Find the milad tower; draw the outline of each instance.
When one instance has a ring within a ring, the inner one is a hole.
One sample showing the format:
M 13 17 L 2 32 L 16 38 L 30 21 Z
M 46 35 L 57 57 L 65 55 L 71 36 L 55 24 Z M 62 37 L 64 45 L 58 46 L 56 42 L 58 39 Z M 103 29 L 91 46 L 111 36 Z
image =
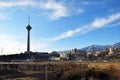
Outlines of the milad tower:
M 27 37 L 27 53 L 31 52 L 30 51 L 30 31 L 32 28 L 30 25 L 30 16 L 28 19 L 28 24 L 26 28 L 28 32 Z

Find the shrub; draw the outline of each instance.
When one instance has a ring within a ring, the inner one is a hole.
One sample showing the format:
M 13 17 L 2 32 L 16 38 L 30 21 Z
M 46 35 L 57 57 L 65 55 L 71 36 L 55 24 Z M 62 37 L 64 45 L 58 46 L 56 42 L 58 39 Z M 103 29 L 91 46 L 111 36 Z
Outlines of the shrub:
M 110 78 L 109 74 L 105 73 L 105 72 L 100 70 L 96 70 L 92 68 L 87 70 L 86 71 L 86 78 L 89 78 L 87 79 L 91 78 L 95 78 L 95 80 L 97 79 L 100 80 L 109 80 Z
M 119 80 L 120 78 L 120 69 L 118 67 L 118 69 L 114 67 L 116 66 L 111 65 L 107 67 L 108 68 L 104 70 L 105 72 L 109 74 L 111 79 L 114 80 Z
M 120 78 L 120 74 L 119 76 L 120 72 L 120 69 L 116 69 L 114 66 L 116 65 L 113 66 L 109 65 L 105 68 L 98 67 L 90 68 L 81 68 L 79 64 L 72 63 L 66 64 L 60 65 L 59 69 L 60 67 L 59 72 L 57 69 L 55 73 L 56 73 L 55 76 L 56 74 L 56 79 L 54 80 L 119 80 Z

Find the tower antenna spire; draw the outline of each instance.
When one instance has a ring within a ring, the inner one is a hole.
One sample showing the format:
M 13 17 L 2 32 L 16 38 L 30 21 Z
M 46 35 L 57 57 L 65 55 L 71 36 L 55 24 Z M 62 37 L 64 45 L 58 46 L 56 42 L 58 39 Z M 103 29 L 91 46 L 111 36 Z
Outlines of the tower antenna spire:
M 28 25 L 30 25 L 30 16 L 28 16 Z

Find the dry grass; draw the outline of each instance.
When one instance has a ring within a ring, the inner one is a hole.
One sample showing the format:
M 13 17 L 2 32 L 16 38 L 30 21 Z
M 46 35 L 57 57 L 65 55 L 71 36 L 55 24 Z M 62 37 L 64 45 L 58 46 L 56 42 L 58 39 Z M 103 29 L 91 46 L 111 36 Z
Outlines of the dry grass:
M 88 68 L 93 68 L 94 66 L 94 68 L 107 69 L 110 67 L 114 67 L 115 69 L 120 70 L 120 63 L 118 62 L 113 62 L 115 63 L 111 62 L 106 63 L 100 62 L 102 63 L 96 62 L 98 63 L 90 63 L 88 66 Z
M 39 80 L 37 78 L 33 78 L 29 77 L 27 78 L 20 78 L 8 79 L 9 80 Z
M 117 80 L 119 80 L 120 78 L 120 63 L 118 62 L 116 62 L 112 63 L 114 62 L 110 62 L 108 63 L 90 63 L 88 66 L 88 68 L 94 68 L 98 70 L 101 70 L 107 73 L 113 78 Z
M 107 75 L 106 76 L 110 78 L 108 79 L 103 79 L 106 80 L 120 80 L 120 63 L 118 62 L 93 62 L 92 64 L 92 62 L 88 64 L 88 67 L 87 67 L 83 65 L 88 63 L 82 62 L 84 63 L 77 64 L 74 62 L 67 62 L 60 64 L 56 65 L 55 64 L 54 71 L 49 74 L 52 74 L 48 76 L 52 78 L 47 80 L 85 80 L 87 76 L 89 79 L 90 80 L 102 80 L 97 76 L 103 76 Z M 36 74 L 32 77 L 33 76 L 28 76 L 24 78 L 25 77 L 16 78 L 12 78 L 7 80 L 39 80 L 42 78 L 38 79 L 37 79 L 36 75 L 37 73 L 41 73 L 41 71 L 25 71 L 27 72 L 23 72 L 28 75 L 28 74 L 32 75 L 30 74 Z M 41 75 L 44 75 L 44 71 L 43 74 Z M 92 76 L 91 74 L 92 72 Z
M 77 64 L 75 64 L 74 62 L 70 62 L 68 63 L 63 64 L 58 66 L 60 66 L 58 70 L 57 68 L 56 74 L 57 72 L 57 77 L 55 78 L 59 78 L 55 80 L 73 80 L 74 77 L 74 80 L 77 80 L 86 79 L 87 75 L 88 75 L 89 80 L 91 78 L 95 78 L 90 80 L 102 80 L 100 79 L 102 75 L 103 76 L 105 77 L 106 75 L 106 79 L 103 80 L 119 80 L 120 78 L 120 63 L 118 62 L 113 62 L 115 63 L 111 62 L 105 62 L 107 63 L 103 62 L 98 62 L 94 63 L 96 62 L 90 63 L 89 62 L 88 67 L 81 67 L 81 64 Z M 82 64 L 86 64 L 87 63 L 82 63 Z

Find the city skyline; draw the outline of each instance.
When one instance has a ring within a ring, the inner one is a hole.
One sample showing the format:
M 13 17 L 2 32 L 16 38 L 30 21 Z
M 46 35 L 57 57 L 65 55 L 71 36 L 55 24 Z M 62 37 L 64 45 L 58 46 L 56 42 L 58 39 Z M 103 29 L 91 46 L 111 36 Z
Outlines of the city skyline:
M 56 51 L 67 50 L 75 48 L 82 48 L 93 44 L 102 45 L 112 44 L 118 42 L 120 42 L 120 36 L 119 38 L 120 30 L 120 4 L 119 6 L 120 1 L 118 0 L 100 0 L 102 1 L 96 0 L 90 0 L 92 1 L 86 0 L 59 0 L 61 1 L 55 0 L 0 0 L 0 41 L 1 55 L 6 54 L 14 54 L 26 51 L 27 49 L 27 30 L 25 29 L 28 24 L 28 16 L 30 16 L 31 20 L 30 24 L 32 28 L 31 33 L 31 51 L 46 52 Z

